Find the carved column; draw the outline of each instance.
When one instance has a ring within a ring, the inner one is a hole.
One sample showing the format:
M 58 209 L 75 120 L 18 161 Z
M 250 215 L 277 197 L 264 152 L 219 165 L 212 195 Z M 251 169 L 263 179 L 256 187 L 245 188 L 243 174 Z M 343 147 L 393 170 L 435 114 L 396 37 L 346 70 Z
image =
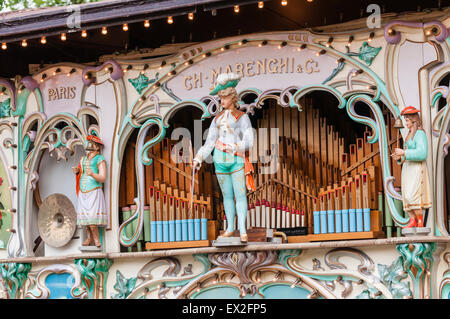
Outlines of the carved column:
M 23 298 L 23 287 L 28 277 L 28 274 L 31 269 L 31 263 L 4 263 L 0 265 L 0 273 L 5 293 L 8 299 L 18 299 Z
M 75 259 L 74 262 L 81 275 L 82 283 L 86 289 L 88 293 L 89 299 L 105 299 L 106 295 L 106 283 L 109 270 L 113 262 L 106 258 L 85 258 L 81 259 Z
M 417 243 L 401 244 L 396 247 L 401 256 L 404 269 L 408 274 L 412 280 L 414 293 L 413 292 L 414 299 L 427 299 L 431 298 L 431 271 L 434 259 L 433 257 L 433 253 L 436 249 L 436 243 L 430 243 Z

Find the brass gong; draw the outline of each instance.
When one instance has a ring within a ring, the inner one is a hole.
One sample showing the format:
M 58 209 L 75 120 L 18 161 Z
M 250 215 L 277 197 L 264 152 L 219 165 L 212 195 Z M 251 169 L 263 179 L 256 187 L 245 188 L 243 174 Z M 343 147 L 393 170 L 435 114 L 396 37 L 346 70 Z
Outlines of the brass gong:
M 43 239 L 45 243 L 52 247 L 61 247 L 67 244 L 72 238 L 76 230 L 76 222 L 77 218 L 75 209 L 72 203 L 68 197 L 62 194 L 52 194 L 43 201 L 39 209 L 38 216 L 38 227 L 41 238 Z

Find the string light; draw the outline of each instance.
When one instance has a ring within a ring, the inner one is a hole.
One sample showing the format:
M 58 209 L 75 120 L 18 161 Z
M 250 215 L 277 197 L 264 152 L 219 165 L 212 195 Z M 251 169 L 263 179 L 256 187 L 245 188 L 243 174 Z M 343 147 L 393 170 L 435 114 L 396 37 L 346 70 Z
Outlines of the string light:
M 326 53 L 326 50 L 322 49 L 322 50 L 317 52 L 316 55 L 317 56 L 319 56 Z
M 76 72 L 76 70 L 77 69 L 73 68 L 70 70 L 71 71 L 67 73 L 67 75 L 68 77 L 72 75 L 72 74 Z
M 392 36 L 396 34 L 396 31 L 394 29 L 390 28 L 389 28 L 387 32 L 389 36 Z
M 375 34 L 373 33 L 375 32 L 371 32 L 368 39 L 368 42 L 371 42 Z
M 104 35 L 106 35 L 108 32 L 106 27 L 102 27 L 102 29 L 101 33 Z
M 173 24 L 173 17 L 171 16 L 170 15 L 167 19 L 167 23 L 169 24 Z
M 21 44 L 23 48 L 24 47 L 27 47 L 27 40 L 25 39 L 23 39 Z
M 142 71 L 141 70 L 141 74 L 144 74 L 147 68 L 149 67 L 148 64 L 145 64 Z
M 240 46 L 247 43 L 249 41 L 246 39 L 244 39 L 237 44 L 240 45 Z
M 168 63 L 166 61 L 162 61 L 161 65 L 160 65 L 159 69 L 161 69 Z
M 258 44 L 259 47 L 261 47 L 267 44 L 268 42 L 265 40 Z
M 288 44 L 286 43 L 288 42 L 283 41 L 278 47 L 280 49 Z
M 42 44 L 46 44 L 47 42 L 46 37 L 44 36 L 42 36 L 40 41 Z
M 306 48 L 307 45 L 306 44 L 302 44 L 300 47 L 299 46 L 297 50 L 300 51 L 301 51 Z
M 81 34 L 82 37 L 85 38 L 87 37 L 87 31 L 85 30 L 83 30 Z
M 56 71 L 53 72 L 53 75 L 55 75 L 60 72 L 62 71 L 60 70 L 62 69 L 58 68 L 54 70 Z
M 429 36 L 436 34 L 437 34 L 438 30 L 436 27 L 432 27 L 434 28 L 429 29 L 426 31 L 426 35 Z
M 47 77 L 47 74 L 44 73 L 41 78 L 40 80 L 41 84 Z
M 132 65 L 128 65 L 126 69 L 124 69 L 124 73 L 125 73 L 130 70 L 132 69 Z
M 123 31 L 128 31 L 128 24 L 124 23 L 126 24 L 123 24 Z
M 347 45 L 349 48 L 354 39 L 354 36 L 351 35 L 349 38 Z
M 264 2 L 263 1 L 259 1 L 258 4 L 258 8 L 260 9 L 264 8 Z
M 332 42 L 333 42 L 333 37 L 330 37 L 327 42 L 326 45 L 326 47 L 330 47 Z
M 66 41 L 67 39 L 66 33 L 62 33 L 61 35 L 61 39 L 62 41 Z
M 352 76 L 356 76 L 363 73 L 364 71 L 360 69 L 355 71 L 352 73 Z
M 188 13 L 188 19 L 190 20 L 194 20 L 194 13 L 190 12 L 192 13 Z
M 7 45 L 4 41 L 2 44 L 2 49 L 5 50 L 7 49 Z
M 149 28 L 150 26 L 150 21 L 149 20 L 145 20 L 144 25 L 145 28 Z
M 281 3 L 282 6 L 287 6 L 288 2 L 287 0 L 282 0 Z
M 239 5 L 235 5 L 234 7 L 234 11 L 235 13 L 239 13 L 240 9 Z

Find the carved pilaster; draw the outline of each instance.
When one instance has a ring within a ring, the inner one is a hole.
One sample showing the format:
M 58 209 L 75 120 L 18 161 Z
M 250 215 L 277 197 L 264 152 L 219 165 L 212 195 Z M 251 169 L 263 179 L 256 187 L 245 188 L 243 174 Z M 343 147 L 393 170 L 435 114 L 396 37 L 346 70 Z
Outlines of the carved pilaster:
M 414 299 L 427 299 L 431 298 L 431 271 L 433 264 L 433 253 L 436 249 L 436 243 L 411 243 L 407 244 L 403 244 L 397 245 L 397 249 L 401 256 L 404 270 L 406 271 L 412 280 L 414 293 L 413 294 Z
M 18 299 L 23 298 L 23 287 L 28 277 L 28 274 L 31 269 L 31 263 L 4 263 L 0 265 L 0 273 L 4 289 L 5 289 L 4 294 L 5 293 L 8 299 Z
M 106 296 L 106 292 L 105 290 L 108 273 L 111 266 L 113 262 L 106 258 L 85 258 L 81 259 L 76 259 L 74 262 L 81 275 L 82 283 L 86 289 L 88 293 L 89 299 L 104 299 Z

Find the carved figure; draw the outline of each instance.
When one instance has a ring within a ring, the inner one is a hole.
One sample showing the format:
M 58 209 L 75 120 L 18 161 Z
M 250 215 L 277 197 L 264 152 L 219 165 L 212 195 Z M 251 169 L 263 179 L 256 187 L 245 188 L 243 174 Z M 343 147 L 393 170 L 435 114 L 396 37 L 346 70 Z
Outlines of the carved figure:
M 213 157 L 217 178 L 223 195 L 224 207 L 227 220 L 227 231 L 220 237 L 231 237 L 235 229 L 234 220 L 235 214 L 237 211 L 238 223 L 238 228 L 240 232 L 240 238 L 241 242 L 247 242 L 248 238 L 246 230 L 247 199 L 246 190 L 246 185 L 249 190 L 255 189 L 251 173 L 253 168 L 245 152 L 252 148 L 254 140 L 252 126 L 249 118 L 247 114 L 237 109 L 239 100 L 235 88 L 239 81 L 240 77 L 232 73 L 220 74 L 217 79 L 217 85 L 210 95 L 218 94 L 223 109 L 212 121 L 210 126 L 205 144 L 199 149 L 193 161 L 193 167 L 196 172 L 200 169 L 202 161 L 214 150 Z
M 106 179 L 106 163 L 105 158 L 99 153 L 103 144 L 100 138 L 94 135 L 88 135 L 87 139 L 86 156 L 82 157 L 77 167 L 73 167 L 73 171 L 76 175 L 76 189 L 78 198 L 77 203 L 77 225 L 82 226 L 86 226 L 86 232 L 87 238 L 81 245 L 88 246 L 94 243 L 97 248 L 101 246 L 98 227 L 103 227 L 107 225 L 107 221 L 106 206 L 102 186 Z
M 419 114 L 420 111 L 414 107 L 408 106 L 400 113 L 404 117 L 406 126 L 409 130 L 408 134 L 405 140 L 406 149 L 395 148 L 392 157 L 402 166 L 401 183 L 403 208 L 409 215 L 410 219 L 409 224 L 403 228 L 418 227 L 424 227 L 423 220 L 423 210 L 432 206 L 428 173 L 426 164 L 426 160 L 428 153 L 428 148 L 427 137 L 422 127 L 421 120 Z

